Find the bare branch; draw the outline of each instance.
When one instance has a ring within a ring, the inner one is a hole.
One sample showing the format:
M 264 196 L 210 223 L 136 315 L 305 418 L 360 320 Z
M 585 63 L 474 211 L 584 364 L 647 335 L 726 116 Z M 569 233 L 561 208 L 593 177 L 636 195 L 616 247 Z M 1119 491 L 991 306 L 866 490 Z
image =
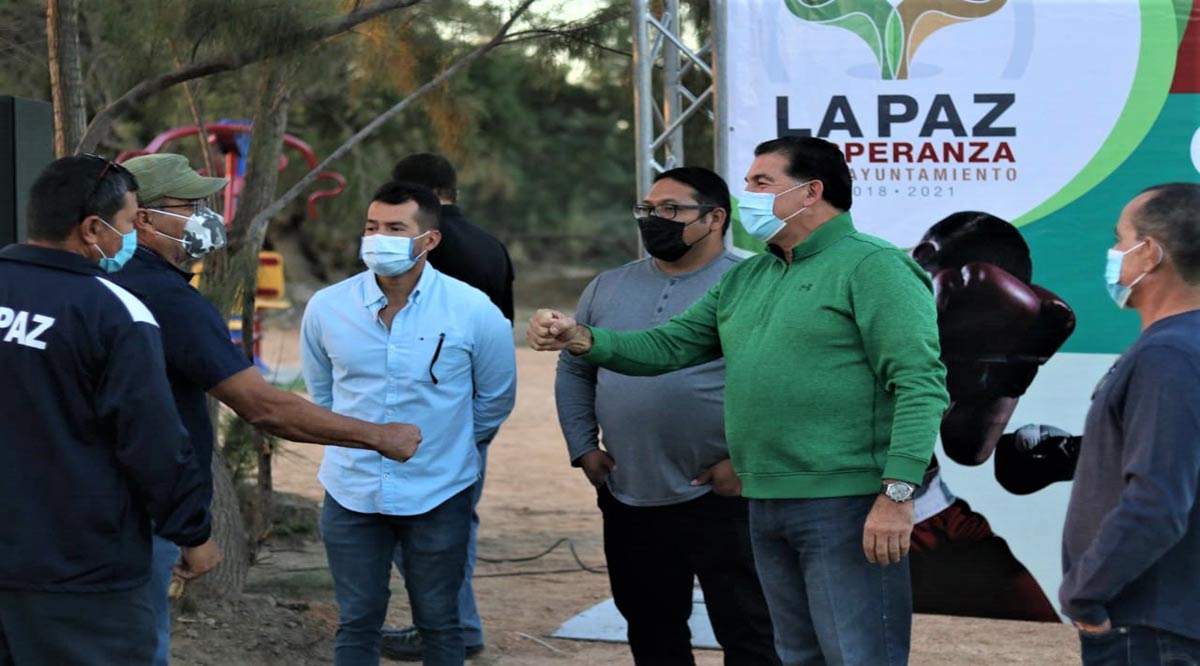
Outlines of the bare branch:
M 256 229 L 266 226 L 273 217 L 298 196 L 313 182 L 317 179 L 319 173 L 325 170 L 381 126 L 407 108 L 414 102 L 457 74 L 485 54 L 503 44 L 512 26 L 527 10 L 535 0 L 526 0 L 516 9 L 491 40 L 472 51 L 458 60 L 436 77 L 422 85 L 392 107 L 378 116 L 335 150 L 324 160 L 297 182 L 279 198 L 256 215 L 251 223 L 249 233 L 254 234 Z
M 552 29 L 539 29 L 515 33 L 503 42 L 504 46 L 518 44 L 552 37 L 572 40 L 580 44 L 586 45 L 601 51 L 629 58 L 633 57 L 633 53 L 605 45 L 590 39 L 580 37 L 575 33 L 579 31 L 560 31 Z
M 360 24 L 389 12 L 418 4 L 422 0 L 380 0 L 373 5 L 354 11 L 288 38 L 275 41 L 265 47 L 261 44 L 249 46 L 245 51 L 229 53 L 195 62 L 187 66 L 140 82 L 96 114 L 76 148 L 76 153 L 93 150 L 118 116 L 136 104 L 159 92 L 182 82 L 223 72 L 233 71 L 251 64 L 286 54 L 345 32 Z

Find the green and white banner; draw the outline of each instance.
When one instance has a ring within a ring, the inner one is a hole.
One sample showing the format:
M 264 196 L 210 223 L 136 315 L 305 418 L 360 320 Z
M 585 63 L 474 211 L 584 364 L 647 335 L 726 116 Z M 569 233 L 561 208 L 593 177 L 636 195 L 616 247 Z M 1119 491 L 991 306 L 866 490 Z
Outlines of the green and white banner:
M 1023 424 L 1049 425 L 1079 436 L 1095 382 L 1140 332 L 1136 314 L 1119 310 L 1105 293 L 1103 265 L 1120 209 L 1142 189 L 1159 183 L 1200 180 L 1200 3 L 1182 0 L 738 0 L 725 3 L 727 42 L 720 70 L 726 78 L 728 161 L 723 167 L 736 192 L 760 142 L 784 135 L 820 136 L 841 146 L 853 175 L 853 216 L 858 228 L 906 248 L 916 247 L 934 224 L 956 213 L 978 211 L 1014 224 L 1027 244 L 1032 275 L 1015 281 L 1058 297 L 1075 316 L 1076 326 L 1052 358 L 1039 360 L 1032 384 L 988 397 L 992 402 L 952 424 L 962 436 L 975 418 L 979 432 L 1002 427 L 1009 437 Z M 1058 607 L 1059 541 L 1070 485 L 1055 482 L 1028 495 L 1015 495 L 998 485 L 991 458 L 996 439 L 979 435 L 980 448 L 965 455 L 948 445 L 946 421 L 937 453 L 948 494 L 961 502 L 937 508 L 936 527 L 924 530 L 940 568 L 964 567 L 972 575 L 914 581 L 918 611 L 1039 619 L 1045 602 Z M 981 331 L 980 339 L 992 337 L 976 366 L 994 369 L 997 331 Z M 735 245 L 753 252 L 763 248 L 735 225 Z M 952 596 L 991 595 L 997 602 L 981 609 Z M 1024 569 L 1037 581 L 1019 580 Z M 995 579 L 968 593 L 982 579 Z

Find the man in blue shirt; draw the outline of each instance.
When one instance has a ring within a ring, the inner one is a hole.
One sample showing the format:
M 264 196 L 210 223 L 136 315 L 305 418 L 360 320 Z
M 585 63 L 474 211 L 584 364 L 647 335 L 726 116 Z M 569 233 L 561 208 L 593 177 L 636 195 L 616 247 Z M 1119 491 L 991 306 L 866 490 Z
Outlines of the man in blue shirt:
M 511 323 L 513 319 L 513 289 L 514 271 L 505 245 L 488 231 L 467 219 L 458 205 L 457 173 L 448 159 L 441 155 L 430 153 L 416 153 L 403 157 L 392 169 L 392 180 L 425 186 L 432 190 L 441 203 L 441 216 L 438 229 L 440 237 L 437 247 L 428 253 L 429 264 L 443 274 L 461 281 L 484 292 Z M 459 599 L 460 618 L 468 657 L 483 651 L 484 633 L 473 590 L 472 577 L 476 556 L 476 538 L 479 526 L 479 516 L 473 508 L 471 537 L 468 548 L 468 568 Z M 422 650 L 420 635 L 415 626 L 410 625 L 402 628 L 385 627 L 383 632 L 382 655 L 389 658 L 404 661 L 420 661 Z M 482 496 L 486 473 L 488 442 L 481 442 L 479 449 L 481 460 L 481 474 L 473 490 L 473 507 L 477 506 Z
M 180 573 L 193 578 L 216 566 L 213 549 L 207 547 L 211 525 L 203 480 L 169 391 L 156 319 L 133 295 L 103 276 L 123 267 L 135 248 L 136 182 L 125 169 L 97 156 L 77 156 L 57 160 L 44 170 L 30 189 L 28 242 L 0 250 L 0 455 L 0 664 L 150 665 L 155 651 L 154 616 L 147 593 L 151 562 L 151 523 L 159 536 L 185 548 Z
M 1200 184 L 1177 183 L 1148 188 L 1125 207 L 1117 223 L 1115 247 L 1107 252 L 1106 283 L 1118 307 L 1133 307 L 1142 319 L 1142 334 L 1132 347 L 1123 354 L 1097 386 L 1086 421 L 1064 532 L 1064 577 L 1059 595 L 1062 609 L 1080 631 L 1084 665 L 1200 664 L 1200 402 L 1200 190 Z
M 394 555 L 405 581 L 414 620 L 422 637 L 424 665 L 450 666 L 464 663 L 465 649 L 457 599 L 465 576 L 472 509 L 472 489 L 480 474 L 479 444 L 490 440 L 511 411 L 515 397 L 515 355 L 509 323 L 483 293 L 428 266 L 426 254 L 439 244 L 439 201 L 428 188 L 390 182 L 378 189 L 367 211 L 361 255 L 369 270 L 318 292 L 309 303 L 302 326 L 301 349 L 305 381 L 315 402 L 339 413 L 381 423 L 404 421 L 420 426 L 424 438 L 420 451 L 402 466 L 375 453 L 328 447 L 318 475 L 326 490 L 321 529 L 334 581 L 340 616 L 335 643 L 335 665 L 379 664 L 382 626 L 390 593 L 388 585 Z
M 231 341 L 222 314 L 189 283 L 193 275 L 182 267 L 225 245 L 225 220 L 207 206 L 207 200 L 225 186 L 227 179 L 202 177 L 191 168 L 183 155 L 162 153 L 133 158 L 124 165 L 138 178 L 137 250 L 113 280 L 141 298 L 160 323 L 168 377 L 176 406 L 190 437 L 203 475 L 205 504 L 212 501 L 213 428 L 208 413 L 207 395 L 213 396 L 251 424 L 288 440 L 315 443 L 338 442 L 379 452 L 400 461 L 411 456 L 421 436 L 412 425 L 397 423 L 380 425 L 340 416 L 269 384 Z M 158 625 L 158 644 L 155 664 L 165 666 L 169 661 L 170 625 L 168 591 L 175 562 L 179 559 L 179 549 L 165 539 L 155 538 L 152 594 Z

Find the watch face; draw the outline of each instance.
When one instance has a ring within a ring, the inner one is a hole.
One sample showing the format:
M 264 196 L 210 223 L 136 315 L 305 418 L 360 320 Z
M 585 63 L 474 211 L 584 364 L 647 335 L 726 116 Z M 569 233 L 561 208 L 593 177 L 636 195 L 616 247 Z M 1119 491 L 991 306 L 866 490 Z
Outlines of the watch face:
M 887 486 L 886 493 L 888 497 L 894 501 L 905 501 L 911 496 L 912 492 L 911 488 L 905 484 L 897 483 L 892 483 Z

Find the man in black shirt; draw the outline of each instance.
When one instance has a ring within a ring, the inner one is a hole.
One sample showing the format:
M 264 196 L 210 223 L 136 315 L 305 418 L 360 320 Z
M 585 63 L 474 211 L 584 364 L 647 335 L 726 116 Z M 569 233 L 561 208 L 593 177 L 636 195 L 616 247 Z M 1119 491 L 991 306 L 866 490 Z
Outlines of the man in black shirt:
M 394 166 L 392 180 L 418 184 L 432 189 L 442 203 L 440 224 L 441 242 L 428 256 L 430 264 L 439 271 L 484 292 L 511 323 L 514 317 L 513 291 L 514 271 L 506 248 L 503 243 L 490 233 L 467 219 L 456 204 L 458 195 L 456 170 L 444 156 L 430 153 L 416 153 L 402 159 Z M 478 443 L 482 466 L 480 477 L 473 489 L 473 517 L 466 576 L 458 600 L 468 657 L 482 651 L 484 641 L 481 622 L 475 602 L 471 578 L 474 568 L 479 517 L 474 508 L 478 503 L 483 489 L 489 441 Z M 382 649 L 385 656 L 400 660 L 419 661 L 422 653 L 419 632 L 411 625 L 401 629 L 384 627 Z
M 505 245 L 491 233 L 467 219 L 457 204 L 457 176 L 454 168 L 444 156 L 430 153 L 420 153 L 406 156 L 394 166 L 392 180 L 423 185 L 433 190 L 442 204 L 440 229 L 443 241 L 429 254 L 429 261 L 438 271 L 464 282 L 484 292 L 511 323 L 514 319 L 513 291 L 514 271 Z

